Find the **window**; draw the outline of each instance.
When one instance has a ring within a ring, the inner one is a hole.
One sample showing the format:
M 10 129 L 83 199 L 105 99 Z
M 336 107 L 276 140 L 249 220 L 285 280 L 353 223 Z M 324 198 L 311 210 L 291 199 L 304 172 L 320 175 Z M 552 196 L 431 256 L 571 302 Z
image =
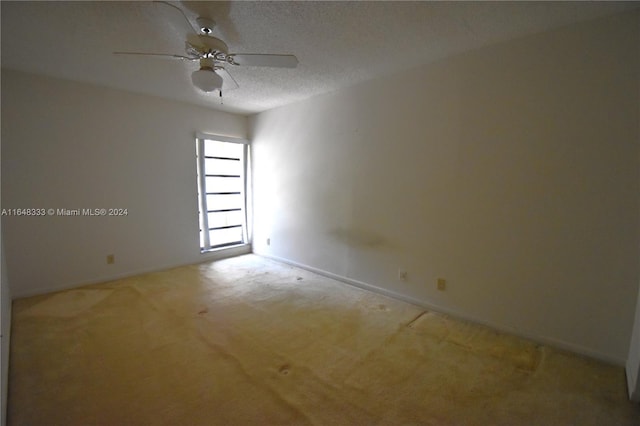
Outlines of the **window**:
M 200 229 L 200 246 L 202 252 L 242 244 L 248 243 L 247 220 L 247 167 L 249 152 L 248 140 L 208 135 L 198 135 L 197 139 L 198 189 Z

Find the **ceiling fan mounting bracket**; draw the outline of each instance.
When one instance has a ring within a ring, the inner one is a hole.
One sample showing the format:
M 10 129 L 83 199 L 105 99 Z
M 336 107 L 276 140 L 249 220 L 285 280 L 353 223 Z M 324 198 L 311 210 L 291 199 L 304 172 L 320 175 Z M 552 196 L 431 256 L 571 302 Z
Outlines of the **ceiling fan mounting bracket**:
M 210 35 L 213 31 L 216 25 L 216 23 L 213 19 L 201 17 L 198 17 L 196 20 L 201 35 Z

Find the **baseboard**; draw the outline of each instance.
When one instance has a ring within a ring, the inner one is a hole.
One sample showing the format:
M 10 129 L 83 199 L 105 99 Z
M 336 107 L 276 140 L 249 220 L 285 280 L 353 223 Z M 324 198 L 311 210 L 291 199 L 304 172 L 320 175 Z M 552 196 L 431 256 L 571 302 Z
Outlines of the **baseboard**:
M 212 261 L 252 253 L 252 248 L 250 244 L 237 246 L 209 252 L 202 253 L 200 258 L 192 261 L 160 265 L 149 268 L 128 271 L 116 274 L 112 274 L 85 280 L 69 283 L 65 283 L 64 285 L 43 287 L 22 293 L 18 293 L 13 299 L 17 299 L 52 293 L 90 285 L 100 284 L 107 282 L 131 277 L 148 273 L 158 272 L 179 267 L 209 262 Z
M 549 337 L 527 332 L 474 317 L 459 311 L 434 304 L 428 301 L 421 300 L 396 292 L 346 277 L 275 255 L 254 251 L 254 254 L 309 271 L 356 287 L 412 304 L 425 309 L 449 315 L 455 318 L 489 327 L 493 329 L 529 340 L 551 347 L 598 360 L 621 367 L 625 366 L 626 360 L 596 351 L 579 345 Z

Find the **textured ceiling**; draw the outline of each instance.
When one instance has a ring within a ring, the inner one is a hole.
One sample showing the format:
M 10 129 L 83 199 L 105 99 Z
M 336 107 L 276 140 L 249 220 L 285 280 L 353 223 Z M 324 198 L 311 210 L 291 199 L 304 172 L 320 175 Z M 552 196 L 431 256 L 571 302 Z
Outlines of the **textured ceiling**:
M 398 70 L 430 62 L 458 53 L 492 43 L 638 7 L 635 2 L 290 2 L 175 2 L 194 24 L 197 16 L 211 17 L 219 23 L 213 34 L 226 41 L 232 53 L 293 53 L 300 61 L 297 69 L 279 69 L 227 66 L 241 88 L 224 92 L 223 104 L 217 94 L 199 93 L 191 84 L 190 73 L 198 67 L 196 63 L 149 57 L 114 56 L 112 51 L 130 51 L 184 54 L 184 43 L 189 27 L 178 11 L 168 5 L 146 2 L 19 2 L 1 1 L 1 58 L 3 67 L 133 91 L 244 114 L 255 113 L 331 91 Z

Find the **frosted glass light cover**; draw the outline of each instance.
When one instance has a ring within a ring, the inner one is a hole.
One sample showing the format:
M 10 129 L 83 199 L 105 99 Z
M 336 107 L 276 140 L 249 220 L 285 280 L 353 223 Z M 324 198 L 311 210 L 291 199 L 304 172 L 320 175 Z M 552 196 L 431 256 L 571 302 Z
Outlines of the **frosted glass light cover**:
M 212 70 L 200 69 L 193 72 L 192 75 L 192 81 L 194 85 L 201 90 L 205 92 L 211 92 L 220 89 L 222 86 L 223 81 L 221 76 L 220 76 Z

